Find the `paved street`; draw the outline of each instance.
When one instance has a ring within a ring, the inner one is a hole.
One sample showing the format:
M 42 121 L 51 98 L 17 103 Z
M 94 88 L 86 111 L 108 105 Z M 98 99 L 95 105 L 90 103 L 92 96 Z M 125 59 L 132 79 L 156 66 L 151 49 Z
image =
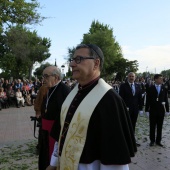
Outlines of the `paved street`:
M 4 146 L 4 145 L 16 143 L 23 143 L 29 140 L 33 140 L 34 139 L 33 134 L 33 123 L 34 122 L 30 121 L 30 116 L 34 116 L 35 114 L 34 109 L 33 111 L 33 106 L 25 106 L 27 107 L 23 107 L 17 108 L 13 107 L 5 109 L 2 109 L 0 112 L 0 148 Z
M 163 132 L 163 137 L 162 142 L 165 146 L 165 149 L 158 146 L 150 147 L 149 148 L 148 127 L 148 120 L 144 117 L 139 117 L 137 127 L 138 139 L 141 144 L 141 148 L 140 146 L 136 155 L 133 159 L 132 157 L 132 163 L 128 166 L 130 166 L 130 170 L 170 170 L 170 118 L 166 118 L 165 120 Z M 3 152 L 1 152 L 2 149 L 7 147 L 11 145 L 16 146 L 20 145 L 20 147 L 26 145 L 31 141 L 34 141 L 34 144 L 36 144 L 36 140 L 33 136 L 33 123 L 30 119 L 30 116 L 34 116 L 33 106 L 25 106 L 27 107 L 15 108 L 16 107 L 1 110 L 0 113 L 0 157 L 3 158 Z M 32 156 L 30 156 L 26 159 L 30 159 L 25 162 L 24 158 L 16 159 L 24 164 L 21 164 L 25 166 L 27 161 L 29 165 L 32 158 L 35 164 L 38 164 L 35 160 L 37 157 L 32 152 Z M 36 166 L 27 165 L 27 170 L 36 170 Z M 0 161 L 0 169 L 5 170 L 9 170 L 9 169 L 13 170 L 16 168 L 5 168 L 4 169 L 5 165 L 2 166 Z M 19 167 L 19 164 L 17 169 L 25 169 Z

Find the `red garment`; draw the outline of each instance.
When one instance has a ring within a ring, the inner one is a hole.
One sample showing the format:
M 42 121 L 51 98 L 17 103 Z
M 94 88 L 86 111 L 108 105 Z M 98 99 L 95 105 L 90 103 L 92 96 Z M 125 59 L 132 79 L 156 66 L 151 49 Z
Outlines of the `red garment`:
M 50 132 L 54 122 L 54 120 L 50 120 L 44 119 L 42 117 L 42 129 L 48 131 L 48 134 L 50 134 Z M 48 135 L 49 141 L 49 159 L 51 159 L 51 156 L 52 154 L 55 141 L 54 138 L 53 138 L 49 135 Z

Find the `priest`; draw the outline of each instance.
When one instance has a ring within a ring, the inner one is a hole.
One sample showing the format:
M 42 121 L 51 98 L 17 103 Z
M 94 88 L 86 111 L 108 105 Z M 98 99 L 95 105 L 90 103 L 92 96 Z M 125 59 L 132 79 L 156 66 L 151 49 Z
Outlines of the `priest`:
M 58 169 L 63 170 L 67 169 L 72 170 L 129 170 L 128 164 L 131 162 L 131 157 L 135 156 L 136 146 L 132 126 L 126 107 L 121 97 L 114 91 L 112 87 L 105 82 L 100 76 L 104 61 L 104 57 L 103 53 L 99 47 L 93 44 L 82 44 L 77 46 L 73 58 L 70 59 L 70 66 L 72 69 L 72 78 L 78 81 L 77 84 L 67 97 L 62 106 L 60 117 L 53 127 L 50 135 L 56 140 L 55 145 L 50 164 L 46 170 L 54 170 Z
M 49 66 L 44 69 L 43 74 L 43 83 L 48 89 L 47 93 L 44 98 L 42 104 L 41 115 L 42 121 L 42 125 L 40 128 L 39 149 L 39 156 L 38 169 L 41 170 L 45 170 L 48 166 L 50 162 L 51 156 L 53 149 L 55 141 L 50 135 L 51 128 L 53 124 L 56 119 L 59 119 L 60 115 L 61 107 L 66 97 L 70 91 L 70 88 L 62 82 L 61 78 L 62 80 L 60 69 L 55 66 Z

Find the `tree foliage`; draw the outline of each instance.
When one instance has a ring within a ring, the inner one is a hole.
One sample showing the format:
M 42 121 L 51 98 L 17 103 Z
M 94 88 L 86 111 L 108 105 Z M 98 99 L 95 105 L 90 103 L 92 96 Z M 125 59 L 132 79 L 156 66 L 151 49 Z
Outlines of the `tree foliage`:
M 51 64 L 47 62 L 45 63 L 40 65 L 40 67 L 36 68 L 33 74 L 35 74 L 33 75 L 39 79 L 41 79 L 43 71 L 46 67 L 51 66 Z
M 75 47 L 71 48 L 68 48 L 68 59 L 67 57 L 68 61 L 71 57 L 72 59 L 75 51 Z
M 32 32 L 23 27 L 24 25 L 40 23 L 46 17 L 43 17 L 37 12 L 41 5 L 35 0 L 0 0 L 0 57 L 0 66 L 2 70 L 4 75 L 9 76 L 14 76 L 18 77 L 31 75 L 33 64 L 36 62 L 40 62 L 44 60 L 50 56 L 48 49 L 51 44 L 50 40 L 46 38 L 42 38 L 37 35 L 36 31 Z
M 114 68 L 116 75 L 116 79 L 120 81 L 122 81 L 126 76 L 129 72 L 136 72 L 138 69 L 138 62 L 137 60 L 131 61 L 128 60 L 124 58 L 122 58 L 120 59 L 115 61 L 114 64 Z
M 119 44 L 116 40 L 115 36 L 113 34 L 113 29 L 108 26 L 110 25 L 105 25 L 100 23 L 97 21 L 93 21 L 89 30 L 89 32 L 83 35 L 83 38 L 81 42 L 83 44 L 95 44 L 99 46 L 102 50 L 104 54 L 105 58 L 104 64 L 101 76 L 105 78 L 105 79 L 109 79 L 113 78 L 113 75 L 117 73 L 119 73 L 121 79 L 124 77 L 127 72 L 128 71 L 132 71 L 136 72 L 138 69 L 138 64 L 136 60 L 132 61 L 125 59 L 124 60 L 121 47 Z M 74 46 L 71 50 L 71 48 L 68 49 L 68 58 L 74 57 L 73 56 L 73 54 L 75 50 Z
M 35 62 L 41 62 L 50 57 L 49 48 L 51 46 L 51 42 L 50 40 L 46 38 L 42 38 L 38 36 L 36 31 L 32 32 L 21 26 L 15 26 L 17 27 L 12 27 L 7 31 L 5 33 L 4 38 L 5 46 L 4 44 L 4 49 L 5 53 L 1 56 L 0 57 L 0 65 L 3 70 L 7 72 L 11 75 L 11 72 L 14 77 L 30 76 L 28 77 L 31 78 L 32 69 Z
M 88 44 L 90 44 L 89 43 L 98 45 L 102 50 L 104 54 L 105 58 L 104 65 L 102 73 L 102 76 L 106 78 L 115 71 L 113 70 L 114 62 L 114 61 L 122 58 L 123 57 L 121 48 L 119 44 L 113 35 L 113 29 L 111 28 L 107 25 L 102 24 L 97 21 L 93 21 L 90 28 L 88 33 L 83 35 L 83 39 L 81 43 Z
M 170 69 L 166 70 L 161 71 L 160 75 L 161 74 L 165 77 L 169 79 L 170 77 Z
M 37 13 L 37 9 L 40 8 L 40 4 L 35 0 L 32 0 L 28 2 L 25 1 L 27 0 L 0 0 L 0 25 L 2 26 L 5 24 L 9 26 L 15 24 L 33 24 L 41 22 L 44 18 L 45 17 L 41 17 L 39 13 Z

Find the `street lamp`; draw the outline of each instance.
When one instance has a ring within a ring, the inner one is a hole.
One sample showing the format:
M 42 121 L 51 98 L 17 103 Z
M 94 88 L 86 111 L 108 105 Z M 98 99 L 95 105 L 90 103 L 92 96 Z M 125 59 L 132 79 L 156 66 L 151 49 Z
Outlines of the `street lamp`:
M 61 68 L 61 72 L 63 77 L 65 77 L 64 71 L 65 65 L 62 65 Z

